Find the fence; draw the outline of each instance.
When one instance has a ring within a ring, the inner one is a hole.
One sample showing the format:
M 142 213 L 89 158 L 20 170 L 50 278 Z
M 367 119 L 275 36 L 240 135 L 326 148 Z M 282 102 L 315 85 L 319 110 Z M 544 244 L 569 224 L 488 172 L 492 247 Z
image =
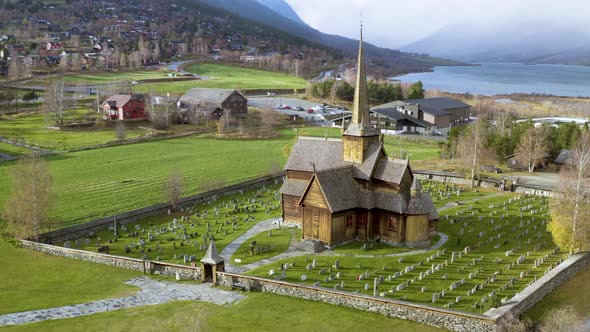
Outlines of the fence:
M 151 216 L 165 214 L 171 206 L 167 203 L 163 203 L 154 205 L 112 216 L 102 218 L 88 222 L 41 234 L 42 242 L 54 243 L 86 237 L 92 232 L 96 232 L 107 228 L 113 224 L 115 217 L 119 225 L 120 225 L 144 219 Z M 213 190 L 184 198 L 177 205 L 181 207 L 187 207 L 199 202 L 211 200 L 215 196 L 225 196 L 235 194 L 242 190 L 247 190 L 255 187 L 280 181 L 284 175 L 284 171 L 278 174 L 261 177 L 219 189 Z

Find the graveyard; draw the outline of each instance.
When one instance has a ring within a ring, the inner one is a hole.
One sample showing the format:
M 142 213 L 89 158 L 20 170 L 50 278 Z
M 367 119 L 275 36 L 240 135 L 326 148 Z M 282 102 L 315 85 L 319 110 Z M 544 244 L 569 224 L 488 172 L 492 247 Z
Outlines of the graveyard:
M 232 256 L 230 263 L 237 266 L 248 264 L 272 257 L 276 256 L 286 251 L 293 240 L 301 238 L 301 229 L 295 227 L 285 228 L 284 227 L 280 229 L 264 231 L 250 238 L 240 245 L 240 246 Z
M 442 211 L 438 231 L 448 236 L 448 241 L 439 249 L 413 255 L 366 257 L 326 255 L 309 255 L 286 259 L 252 270 L 247 274 L 320 287 L 383 297 L 470 312 L 482 313 L 505 302 L 515 294 L 559 264 L 566 256 L 555 248 L 546 227 L 549 218 L 546 198 L 511 194 L 495 195 Z
M 204 255 L 210 241 L 214 240 L 219 251 L 260 221 L 280 217 L 280 204 L 277 185 L 264 186 L 227 197 L 214 198 L 208 201 L 162 215 L 148 218 L 141 221 L 123 225 L 111 226 L 106 230 L 101 231 L 88 237 L 62 243 L 63 246 L 73 248 L 116 255 L 182 264 L 190 264 L 199 261 Z

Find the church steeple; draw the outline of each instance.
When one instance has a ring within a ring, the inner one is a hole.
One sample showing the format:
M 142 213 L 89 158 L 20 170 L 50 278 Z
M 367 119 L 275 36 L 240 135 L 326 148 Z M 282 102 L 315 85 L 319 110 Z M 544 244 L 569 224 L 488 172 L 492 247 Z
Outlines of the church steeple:
M 343 134 L 344 147 L 343 156 L 344 161 L 349 161 L 362 163 L 366 154 L 365 152 L 370 144 L 379 139 L 379 131 L 372 126 L 370 118 L 368 97 L 366 71 L 364 56 L 363 37 L 363 28 L 361 24 L 359 50 L 357 64 L 357 72 L 353 105 L 353 110 L 351 123 Z

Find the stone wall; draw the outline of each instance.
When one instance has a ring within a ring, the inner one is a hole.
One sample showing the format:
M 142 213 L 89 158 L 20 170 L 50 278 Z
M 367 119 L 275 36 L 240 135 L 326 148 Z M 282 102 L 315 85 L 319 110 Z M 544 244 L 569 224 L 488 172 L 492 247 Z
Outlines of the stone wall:
M 91 252 L 29 241 L 21 240 L 21 246 L 25 248 L 52 255 L 59 256 L 122 268 L 138 271 L 151 274 L 156 274 L 174 277 L 180 280 L 200 280 L 201 271 L 200 267 L 196 267 L 153 261 L 148 261 L 140 259 Z
M 114 218 L 116 217 L 118 225 L 125 224 L 144 219 L 151 216 L 165 214 L 170 207 L 168 203 L 162 203 L 123 213 L 113 216 L 106 217 L 81 224 L 75 225 L 43 234 L 41 236 L 42 242 L 51 243 L 57 243 L 87 237 L 92 232 L 103 230 L 113 225 Z M 242 190 L 246 190 L 267 184 L 271 184 L 282 181 L 285 172 L 278 173 L 280 174 L 266 176 L 247 181 L 226 187 L 187 197 L 182 199 L 178 204 L 179 207 L 188 207 L 198 202 L 211 200 L 214 196 L 221 197 L 235 194 Z
M 218 271 L 217 276 L 219 285 L 227 287 L 233 287 L 237 286 L 244 289 L 263 292 L 338 305 L 381 314 L 390 317 L 412 320 L 423 324 L 455 331 L 469 331 L 488 332 L 496 331 L 495 320 L 489 317 L 446 309 L 426 306 L 378 297 L 374 297 L 323 288 L 299 285 L 285 282 L 246 276 Z
M 590 253 L 579 253 L 570 257 L 532 284 L 517 294 L 504 305 L 499 308 L 489 310 L 485 315 L 497 320 L 500 324 L 513 318 L 517 318 L 544 298 L 548 294 L 578 273 L 588 267 L 590 263 Z

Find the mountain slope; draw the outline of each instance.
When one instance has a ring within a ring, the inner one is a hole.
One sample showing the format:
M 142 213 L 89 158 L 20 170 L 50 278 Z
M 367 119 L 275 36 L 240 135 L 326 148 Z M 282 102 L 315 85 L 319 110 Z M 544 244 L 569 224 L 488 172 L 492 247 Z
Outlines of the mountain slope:
M 276 13 L 297 23 L 303 25 L 308 26 L 298 15 L 288 3 L 283 0 L 256 0 L 261 4 L 265 6 L 270 9 Z
M 410 52 L 426 53 L 437 56 L 472 62 L 488 61 L 534 63 L 556 63 L 586 65 L 590 63 L 590 55 L 589 51 L 590 33 L 587 28 L 583 28 L 565 23 L 553 23 L 537 21 L 522 21 L 496 25 L 492 28 L 482 25 L 469 25 L 465 24 L 448 26 L 421 40 L 406 46 L 401 49 Z
M 358 40 L 323 33 L 308 26 L 294 22 L 279 15 L 274 11 L 255 0 L 194 0 L 207 5 L 224 9 L 234 14 L 253 21 L 261 23 L 315 43 L 321 45 L 340 50 L 342 54 L 348 57 L 355 57 L 358 50 Z M 411 72 L 428 71 L 435 65 L 455 65 L 459 64 L 456 62 L 433 58 L 424 55 L 410 54 L 394 50 L 378 47 L 365 42 L 365 51 L 368 57 L 382 68 L 382 73 L 386 75 L 393 75 Z

